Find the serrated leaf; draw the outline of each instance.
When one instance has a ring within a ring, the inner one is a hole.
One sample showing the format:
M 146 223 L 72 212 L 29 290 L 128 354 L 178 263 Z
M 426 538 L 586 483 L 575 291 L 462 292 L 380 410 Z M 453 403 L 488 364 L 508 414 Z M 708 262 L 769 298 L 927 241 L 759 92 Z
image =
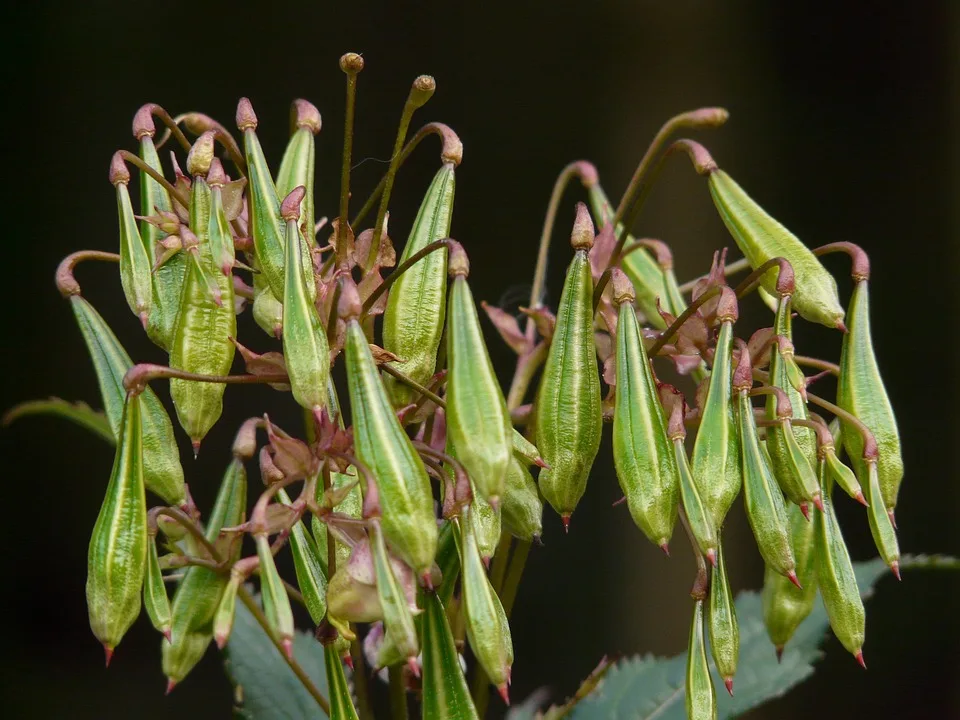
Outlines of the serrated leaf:
M 5 428 L 19 418 L 31 415 L 53 415 L 62 417 L 90 430 L 111 444 L 116 445 L 116 440 L 107 418 L 103 412 L 94 410 L 84 402 L 71 403 L 58 397 L 51 397 L 45 400 L 37 400 L 20 403 L 6 412 L 2 419 L 2 424 Z
M 739 593 L 736 603 L 737 615 L 740 621 L 740 657 L 733 698 L 718 692 L 719 719 L 733 718 L 771 699 L 782 696 L 813 673 L 813 666 L 823 655 L 820 645 L 826 636 L 829 623 L 824 607 L 819 598 L 810 616 L 802 623 L 785 649 L 780 663 L 776 662 L 775 651 L 764 630 L 760 594 L 754 591 Z M 597 690 L 574 708 L 571 717 L 576 720 L 629 718 L 633 720 L 685 720 L 684 691 L 686 653 L 671 658 L 637 657 L 623 660 L 610 670 Z M 872 595 L 875 583 L 888 573 L 886 563 L 878 559 L 853 564 L 863 599 Z M 901 568 L 959 569 L 960 559 L 946 557 L 910 556 L 902 558 Z
M 287 664 L 249 610 L 238 602 L 232 631 L 226 648 L 225 669 L 232 683 L 242 689 L 242 696 L 238 716 L 250 720 L 309 720 L 324 716 L 317 703 Z M 322 694 L 328 696 L 323 645 L 307 633 L 297 632 L 294 637 L 294 657 Z

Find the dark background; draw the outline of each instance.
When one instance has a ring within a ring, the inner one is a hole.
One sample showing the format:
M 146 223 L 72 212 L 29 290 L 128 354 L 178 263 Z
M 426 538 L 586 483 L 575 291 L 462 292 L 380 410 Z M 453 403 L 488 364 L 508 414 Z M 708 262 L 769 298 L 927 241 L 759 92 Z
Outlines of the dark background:
M 421 72 L 436 76 L 438 92 L 413 125 L 436 119 L 451 123 L 464 141 L 453 233 L 470 251 L 477 297 L 518 301 L 528 290 L 543 215 L 555 175 L 572 158 L 592 159 L 609 194 L 618 197 L 648 141 L 666 117 L 700 105 L 723 105 L 732 112 L 727 127 L 698 135 L 730 173 L 770 211 L 811 245 L 843 239 L 861 243 L 873 257 L 873 335 L 903 436 L 907 473 L 897 514 L 903 551 L 959 553 L 955 325 L 960 143 L 960 14 L 953 3 L 695 3 L 513 3 L 469 9 L 456 3 L 322 4 L 168 2 L 35 3 L 4 11 L 4 155 L 5 339 L 2 405 L 52 394 L 99 404 L 94 376 L 71 313 L 52 285 L 58 259 L 77 248 L 116 249 L 115 203 L 106 173 L 111 152 L 134 147 L 129 121 L 140 103 L 157 101 L 173 112 L 202 109 L 231 127 L 237 97 L 253 99 L 268 157 L 278 162 L 285 141 L 289 100 L 302 95 L 316 103 L 325 120 L 318 142 L 318 215 L 336 213 L 344 86 L 336 59 L 347 50 L 362 52 L 368 65 L 359 82 L 354 161 L 373 156 L 353 174 L 357 198 L 364 197 L 385 169 L 408 84 Z M 86 546 L 110 468 L 112 451 L 87 433 L 59 421 L 30 419 L 0 433 L 5 469 L 2 704 L 8 717 L 227 717 L 231 692 L 214 651 L 170 697 L 164 698 L 157 639 L 143 616 L 129 633 L 109 671 L 88 628 L 83 594 Z M 534 549 L 514 616 L 516 700 L 547 684 L 559 698 L 571 693 L 604 653 L 677 653 L 686 646 L 692 562 L 679 537 L 669 562 L 633 526 L 625 509 L 609 507 L 619 495 L 606 441 L 568 538 L 551 512 L 546 515 L 546 547 Z M 960 713 L 957 575 L 908 571 L 901 586 L 885 578 L 870 604 L 865 674 L 831 636 L 816 678 L 750 717 L 957 717 Z M 672 243 L 681 280 L 706 271 L 711 250 L 733 244 L 714 212 L 705 187 L 684 159 L 670 162 L 636 230 Z M 228 391 L 223 417 L 186 473 L 201 507 L 209 507 L 238 419 L 266 409 L 292 427 L 297 412 L 270 390 Z M 85 266 L 78 273 L 85 295 L 101 310 L 137 360 L 162 360 L 125 307 L 114 268 Z M 400 245 L 437 163 L 434 140 L 400 172 L 390 232 Z M 725 535 L 734 589 L 760 587 L 762 566 L 738 505 Z M 875 555 L 862 512 L 841 500 L 843 527 L 856 560 Z M 562 243 L 573 214 L 573 190 L 561 213 L 549 278 L 550 301 L 556 302 L 567 255 Z M 837 357 L 840 336 L 799 323 L 795 338 L 802 352 Z M 247 312 L 241 318 L 241 338 L 266 349 Z M 512 358 L 490 333 L 495 362 L 507 378 Z M 843 278 L 849 266 L 839 256 L 827 262 Z

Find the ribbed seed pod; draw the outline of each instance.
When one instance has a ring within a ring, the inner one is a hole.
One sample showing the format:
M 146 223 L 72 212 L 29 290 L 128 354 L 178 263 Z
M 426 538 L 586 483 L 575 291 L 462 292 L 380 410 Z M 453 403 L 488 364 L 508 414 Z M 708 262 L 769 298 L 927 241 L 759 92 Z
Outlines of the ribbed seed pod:
M 690 468 L 684 444 L 684 435 L 672 437 L 673 447 L 678 469 L 680 481 L 681 500 L 693 533 L 700 551 L 715 564 L 719 539 L 712 515 L 700 496 Z
M 422 623 L 423 643 L 423 673 L 422 720 L 470 720 L 478 717 L 465 679 L 459 663 L 459 658 L 443 604 L 436 593 L 424 593 L 425 612 Z
M 110 170 L 110 182 L 116 187 L 119 221 L 119 232 L 120 268 L 121 282 L 127 303 L 134 315 L 138 316 L 146 330 L 148 324 L 149 316 L 152 306 L 152 260 L 148 254 L 138 229 L 128 190 L 130 174 L 118 152 L 113 159 Z
M 80 295 L 72 295 L 69 300 L 94 366 L 104 406 L 114 437 L 120 436 L 126 392 L 123 386 L 123 377 L 134 364 L 102 316 Z M 143 471 L 146 487 L 170 504 L 179 505 L 185 500 L 184 477 L 171 421 L 162 403 L 151 388 L 147 387 L 140 395 L 140 411 L 143 430 Z
M 233 237 L 224 206 L 222 194 L 222 189 L 226 182 L 226 176 L 218 158 L 213 158 L 208 178 L 211 204 L 208 237 L 211 258 L 215 267 L 219 268 L 222 273 L 229 278 L 231 275 L 235 260 L 235 249 Z
M 712 568 L 708 601 L 708 624 L 711 652 L 717 669 L 729 693 L 733 696 L 733 678 L 736 673 L 739 654 L 740 635 L 733 595 L 725 569 L 724 554 L 720 544 L 717 554 L 717 565 Z
M 306 100 L 296 99 L 293 104 L 291 111 L 296 128 L 291 136 L 283 156 L 276 178 L 276 190 L 279 198 L 286 197 L 296 186 L 305 186 L 306 192 L 300 206 L 300 226 L 302 234 L 309 248 L 315 246 L 314 226 L 315 222 L 315 136 L 321 130 L 321 116 L 316 107 Z
M 798 505 L 790 504 L 788 511 L 792 550 L 795 559 L 797 576 L 801 587 L 797 587 L 788 579 L 768 565 L 765 569 L 762 597 L 764 622 L 769 636 L 779 656 L 799 625 L 812 611 L 817 594 L 818 578 L 816 540 L 822 518 L 818 512 L 808 522 Z
M 708 663 L 704 635 L 704 600 L 697 600 L 695 604 L 688 646 L 686 680 L 686 695 L 685 700 L 688 720 L 716 720 L 717 716 L 716 697 Z
M 86 594 L 90 625 L 94 634 L 104 647 L 108 664 L 116 646 L 139 615 L 141 607 L 141 591 L 144 579 L 148 538 L 143 472 L 140 396 L 130 395 L 127 400 L 109 484 L 89 543 Z
M 326 614 L 326 590 L 327 586 L 326 575 L 317 546 L 307 529 L 302 519 L 291 528 L 289 540 L 297 579 L 297 584 L 314 625 L 320 625 Z M 280 490 L 277 495 L 278 501 L 285 505 L 290 505 L 290 499 L 284 490 Z
M 354 705 L 341 658 L 334 642 L 324 646 L 324 661 L 329 692 L 330 708 L 329 717 L 333 720 L 360 720 Z
M 143 603 L 152 624 L 156 630 L 162 634 L 169 640 L 171 639 L 171 615 L 170 604 L 160 566 L 156 543 L 157 527 L 148 527 L 148 533 L 145 575 L 143 586 Z
M 229 581 L 224 589 L 217 607 L 213 622 L 213 629 L 214 639 L 219 649 L 224 649 L 229 639 L 235 617 L 237 593 L 244 580 L 243 575 L 233 570 L 230 575 Z
M 650 541 L 666 550 L 676 521 L 680 488 L 680 479 L 672 444 L 668 436 L 666 420 L 648 358 L 642 342 L 639 324 L 633 304 L 633 289 L 623 272 L 615 270 L 613 278 L 614 301 L 620 306 L 616 337 L 616 388 L 613 427 L 613 455 L 618 478 L 634 521 Z
M 260 561 L 259 568 L 261 595 L 264 613 L 270 625 L 276 633 L 288 657 L 292 656 L 292 643 L 295 630 L 291 605 L 274 560 L 268 536 L 265 532 L 254 536 L 258 557 Z
M 875 544 L 881 556 L 899 579 L 900 573 L 899 567 L 900 553 L 896 532 L 889 515 L 885 510 L 878 474 L 878 462 L 865 462 L 867 474 L 866 493 L 868 521 Z
M 370 530 L 371 542 L 378 594 L 383 613 L 386 636 L 394 647 L 399 658 L 415 658 L 419 652 L 419 644 L 413 616 L 405 594 L 394 574 L 388 554 L 385 539 L 379 523 L 374 522 Z M 388 664 L 382 662 L 381 666 Z
M 414 265 L 395 282 L 390 289 L 383 319 L 383 334 L 384 348 L 402 359 L 393 366 L 420 384 L 426 384 L 435 371 L 437 353 L 444 328 L 447 269 L 447 251 L 443 249 L 430 254 Z M 430 243 L 449 236 L 455 189 L 455 167 L 453 163 L 445 163 L 434 177 L 421 205 L 400 259 L 401 263 Z M 407 404 L 413 398 L 411 389 L 388 376 L 384 380 L 396 406 Z
M 446 407 L 447 433 L 456 448 L 458 458 L 465 467 L 481 497 L 495 507 L 504 493 L 505 476 L 512 454 L 512 427 L 505 401 L 484 341 L 474 300 L 467 281 L 468 265 L 462 248 L 456 247 L 449 258 L 451 282 L 447 320 L 447 362 L 448 366 Z
M 557 321 L 534 407 L 536 431 L 536 444 L 548 466 L 538 475 L 541 494 L 561 516 L 565 526 L 584 493 L 592 465 L 599 448 L 602 429 L 601 397 L 593 334 L 593 284 L 588 253 L 594 241 L 593 227 L 585 206 L 580 203 L 571 239 L 576 254 L 568 269 L 557 313 Z
M 529 541 L 537 540 L 542 534 L 542 519 L 543 507 L 536 484 L 532 476 L 515 452 L 508 466 L 505 481 L 505 490 L 500 507 L 503 528 L 519 539 Z
M 272 292 L 264 277 L 262 272 L 258 272 L 253 275 L 254 298 L 252 307 L 254 320 L 261 329 L 269 335 L 278 339 L 282 338 L 283 324 L 283 305 Z M 254 258 L 253 267 L 259 271 L 259 264 Z

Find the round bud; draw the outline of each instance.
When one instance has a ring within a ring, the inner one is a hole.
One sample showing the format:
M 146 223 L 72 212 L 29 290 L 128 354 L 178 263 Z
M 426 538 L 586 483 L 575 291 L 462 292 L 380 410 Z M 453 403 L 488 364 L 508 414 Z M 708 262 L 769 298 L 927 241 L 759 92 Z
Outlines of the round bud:
M 349 52 L 340 57 L 339 64 L 342 71 L 348 74 L 356 74 L 362 71 L 364 67 L 364 61 L 361 55 L 351 52 Z

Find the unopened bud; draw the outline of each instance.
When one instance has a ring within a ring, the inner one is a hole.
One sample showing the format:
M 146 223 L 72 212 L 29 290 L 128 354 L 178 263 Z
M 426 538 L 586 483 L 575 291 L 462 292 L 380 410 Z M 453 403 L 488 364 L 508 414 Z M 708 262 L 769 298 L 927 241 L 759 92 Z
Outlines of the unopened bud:
M 236 122 L 237 126 L 240 131 L 245 131 L 249 129 L 255 130 L 258 124 L 258 120 L 251 103 L 248 98 L 242 97 L 238 103 L 236 114 Z
M 296 99 L 293 103 L 293 109 L 295 116 L 295 125 L 299 128 L 304 128 L 309 129 L 313 134 L 317 134 L 321 131 L 322 121 L 321 116 L 316 106 L 304 99 Z
M 112 185 L 116 186 L 119 184 L 128 184 L 131 176 L 123 158 L 122 151 L 116 151 L 111 160 L 109 174 L 109 180 Z
M 223 187 L 227 182 L 227 177 L 224 171 L 222 164 L 218 158 L 213 157 L 207 175 L 207 182 L 212 187 Z
M 571 245 L 576 250 L 590 250 L 594 244 L 595 230 L 589 211 L 584 203 L 578 202 L 576 209 L 576 216 L 571 235 Z
M 364 60 L 358 53 L 349 52 L 340 57 L 339 63 L 341 70 L 348 74 L 356 74 L 362 71 L 364 67 Z
M 283 199 L 280 209 L 281 217 L 287 221 L 297 221 L 300 216 L 300 206 L 305 194 L 305 187 L 301 185 L 296 187 Z
M 730 288 L 722 285 L 719 299 L 716 310 L 716 317 L 719 322 L 735 322 L 738 318 L 738 302 L 735 292 Z
M 155 125 L 153 121 L 153 112 L 156 105 L 151 102 L 142 106 L 137 112 L 134 117 L 132 125 L 132 129 L 135 139 L 139 141 L 144 137 L 154 137 L 156 132 Z
M 362 303 L 355 283 L 350 277 L 345 277 L 341 280 L 342 286 L 337 311 L 340 318 L 344 320 L 350 320 L 358 318 L 362 310 Z
M 470 268 L 468 257 L 462 245 L 456 241 L 451 240 L 447 242 L 449 254 L 448 259 L 448 270 L 450 277 L 461 276 L 468 277 Z
M 625 303 L 632 303 L 636 297 L 634 288 L 632 283 L 623 271 L 618 267 L 614 267 L 611 271 L 611 283 L 614 302 L 618 305 Z
M 207 131 L 200 135 L 195 142 L 188 154 L 187 161 L 187 169 L 189 174 L 193 176 L 205 175 L 209 172 L 214 156 L 215 135 L 213 131 Z

